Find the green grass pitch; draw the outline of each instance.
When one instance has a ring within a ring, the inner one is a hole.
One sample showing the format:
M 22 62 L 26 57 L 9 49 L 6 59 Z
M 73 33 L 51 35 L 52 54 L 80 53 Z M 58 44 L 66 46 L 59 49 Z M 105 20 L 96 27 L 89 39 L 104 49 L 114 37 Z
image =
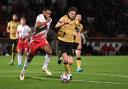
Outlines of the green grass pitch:
M 64 69 L 64 68 L 63 64 L 59 65 L 57 63 L 57 58 L 56 56 L 52 57 L 52 59 L 49 65 L 49 69 L 51 70 L 52 74 L 51 78 L 50 76 L 49 78 L 45 73 L 41 71 L 42 64 L 44 60 L 44 57 L 40 56 L 35 56 L 28 68 L 25 76 L 25 80 L 21 81 L 19 79 L 19 75 L 22 68 L 17 69 L 17 60 L 15 60 L 15 64 L 12 66 L 8 65 L 8 63 L 11 57 L 9 56 L 0 56 L 0 89 L 128 89 L 128 56 L 85 56 L 82 57 L 82 67 L 84 70 L 83 72 L 79 73 L 76 72 L 76 64 L 75 60 L 73 66 L 72 72 L 73 70 L 73 80 L 72 80 L 67 84 L 62 83 L 59 78 L 62 73 L 63 73 Z

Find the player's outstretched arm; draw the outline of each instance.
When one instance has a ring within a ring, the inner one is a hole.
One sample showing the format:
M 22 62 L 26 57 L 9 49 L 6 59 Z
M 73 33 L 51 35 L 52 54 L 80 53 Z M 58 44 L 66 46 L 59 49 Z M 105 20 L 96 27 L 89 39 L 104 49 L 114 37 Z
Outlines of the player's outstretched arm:
M 41 21 L 37 22 L 36 22 L 35 26 L 36 28 L 40 27 L 44 27 L 48 24 L 47 23 L 52 21 L 53 20 L 49 17 L 45 22 L 39 22 Z
M 10 24 L 8 22 L 7 28 L 7 32 L 10 32 Z
M 55 26 L 55 28 L 60 28 L 66 23 L 59 21 L 58 22 Z

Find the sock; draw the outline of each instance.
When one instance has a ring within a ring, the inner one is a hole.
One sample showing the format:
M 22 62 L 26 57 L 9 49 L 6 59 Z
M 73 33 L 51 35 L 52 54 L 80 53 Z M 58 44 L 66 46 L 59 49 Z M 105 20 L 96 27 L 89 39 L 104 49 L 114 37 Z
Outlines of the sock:
M 69 65 L 68 72 L 68 74 L 71 74 L 71 65 Z
M 18 56 L 18 65 L 21 65 L 22 63 L 22 58 L 21 54 L 18 53 L 17 58 Z
M 13 43 L 12 48 L 12 61 L 14 61 L 15 55 L 15 48 Z
M 22 72 L 25 72 L 31 61 L 33 57 L 34 56 L 30 57 L 27 57 L 25 61 L 24 66 L 22 70 Z
M 65 64 L 65 69 L 67 74 L 71 74 L 71 66 L 69 64 Z
M 64 64 L 66 73 L 68 73 L 68 64 Z
M 50 61 L 50 55 L 46 54 L 45 57 L 45 59 L 42 69 L 47 69 L 48 68 L 48 64 Z
M 77 61 L 77 68 L 80 68 L 81 66 L 81 58 L 77 58 L 76 63 Z
M 23 70 L 22 68 L 22 72 L 25 72 L 30 62 L 26 59 L 24 65 Z

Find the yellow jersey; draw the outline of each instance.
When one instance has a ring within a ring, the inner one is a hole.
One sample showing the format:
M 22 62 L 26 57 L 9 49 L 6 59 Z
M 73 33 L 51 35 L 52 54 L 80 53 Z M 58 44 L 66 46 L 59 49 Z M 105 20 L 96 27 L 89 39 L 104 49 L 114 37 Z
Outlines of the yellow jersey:
M 60 34 L 58 37 L 58 39 L 62 41 L 67 42 L 73 43 L 74 41 L 75 28 L 76 28 L 79 23 L 79 21 L 77 20 L 72 20 L 67 16 L 69 15 L 64 15 L 64 16 L 60 18 L 59 22 L 67 23 L 68 21 L 68 24 L 65 24 L 61 27 L 59 32 Z
M 76 28 L 76 32 L 77 30 L 78 34 L 76 37 L 75 35 L 74 42 L 77 43 L 81 42 L 81 34 L 83 31 L 83 26 L 80 22 Z
M 19 22 L 17 21 L 11 21 L 9 22 L 8 23 L 7 30 L 10 34 L 10 39 L 16 39 L 16 35 L 17 27 L 19 24 Z

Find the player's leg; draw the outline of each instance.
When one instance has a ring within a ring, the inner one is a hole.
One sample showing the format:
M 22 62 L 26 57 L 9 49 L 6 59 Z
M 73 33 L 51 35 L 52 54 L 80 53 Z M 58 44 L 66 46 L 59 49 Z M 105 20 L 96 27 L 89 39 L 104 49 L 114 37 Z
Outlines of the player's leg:
M 72 70 L 72 69 L 71 65 L 73 64 L 73 45 L 75 44 L 70 43 L 68 49 L 67 48 L 68 59 L 69 69 L 68 74 L 70 78 L 71 80 L 72 78 L 72 72 L 71 74 Z
M 11 57 L 12 57 L 10 62 L 8 63 L 11 65 L 15 64 L 14 63 L 14 61 L 16 53 L 16 47 L 17 43 L 16 40 L 12 40 L 13 44 L 12 42 L 12 50 L 11 48 L 12 52 Z
M 18 68 L 21 67 L 22 63 L 22 49 L 18 48 L 17 48 L 17 54 L 18 64 Z
M 75 51 L 77 59 L 76 60 L 77 68 L 77 72 L 82 72 L 84 70 L 82 69 L 81 68 L 81 51 L 82 50 L 79 49 L 75 50 Z
M 18 68 L 21 67 L 22 63 L 22 55 L 23 45 L 24 45 L 22 41 L 19 39 L 17 47 L 17 54 L 18 64 Z
M 24 80 L 24 77 L 26 70 L 28 67 L 30 63 L 33 58 L 39 47 L 39 45 L 35 42 L 31 42 L 33 43 L 30 43 L 28 55 L 27 56 L 22 70 L 20 76 L 20 80 Z
M 58 40 L 58 46 L 61 53 L 62 58 L 63 56 L 63 61 L 65 69 L 65 73 L 68 73 L 69 67 L 68 60 L 68 56 L 66 50 L 66 43 Z
M 77 72 L 82 72 L 84 70 L 82 69 L 81 68 L 81 47 L 82 49 L 81 45 L 80 43 L 75 51 L 77 59 L 76 60 L 77 68 Z
M 34 55 L 29 54 L 29 56 L 28 54 L 24 64 L 23 68 L 20 75 L 20 80 L 24 80 L 24 76 L 27 69 L 31 61 L 34 56 Z
M 59 43 L 58 46 L 58 64 L 61 64 L 63 60 L 62 54 L 60 48 Z
M 65 52 L 63 53 L 62 54 L 63 59 L 64 63 L 63 61 L 65 67 L 65 71 L 68 75 L 69 71 L 70 73 L 69 69 L 70 71 L 68 61 L 68 56 L 66 52 Z
M 72 45 L 69 43 L 62 43 L 61 48 L 62 55 L 64 63 L 65 68 L 65 72 L 69 75 L 70 79 L 72 79 L 71 68 L 72 63 L 73 65 L 73 59 L 72 54 L 73 56 Z
M 44 65 L 43 63 L 42 69 L 45 73 L 46 72 L 47 75 L 51 75 L 53 74 L 49 71 L 48 66 L 49 63 L 51 58 L 52 52 L 52 50 L 49 44 L 48 44 L 44 46 L 40 49 L 44 49 L 46 53 L 45 58 Z
M 58 64 L 61 64 L 63 60 L 62 54 L 60 53 L 58 57 Z
M 67 53 L 62 53 L 62 55 L 64 63 L 65 69 L 65 73 L 69 75 L 70 79 L 72 79 L 71 66 L 73 63 L 73 57 L 72 56 L 68 56 Z
M 69 64 L 69 71 L 68 76 L 69 74 L 70 79 L 72 79 L 72 72 L 71 74 L 72 70 L 72 69 L 71 65 L 73 64 L 73 56 L 69 56 L 68 62 Z

